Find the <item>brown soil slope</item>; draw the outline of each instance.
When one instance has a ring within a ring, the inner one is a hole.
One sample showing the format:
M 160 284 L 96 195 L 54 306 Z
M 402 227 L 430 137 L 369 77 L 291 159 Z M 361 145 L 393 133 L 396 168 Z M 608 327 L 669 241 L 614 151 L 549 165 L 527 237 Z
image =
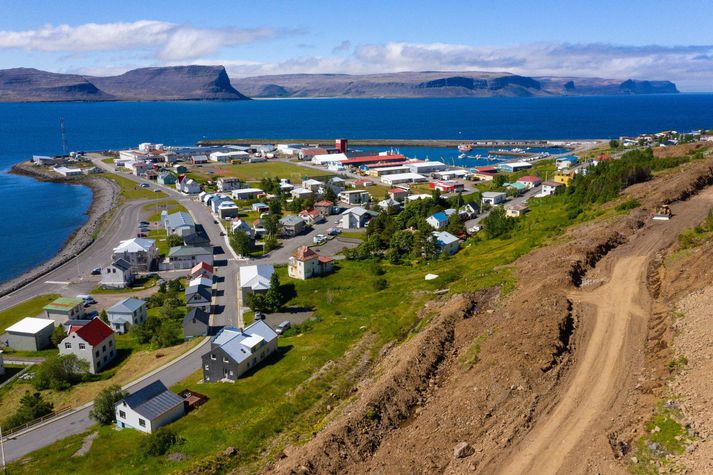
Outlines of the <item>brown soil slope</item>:
M 588 223 L 572 230 L 556 244 L 537 250 L 517 262 L 519 286 L 510 296 L 487 307 L 476 305 L 484 296 L 456 296 L 455 313 L 444 312 L 419 335 L 390 353 L 358 400 L 306 445 L 288 450 L 287 456 L 268 470 L 278 473 L 495 473 L 542 473 L 611 472 L 623 469 L 614 456 L 626 450 L 643 415 L 633 407 L 654 398 L 638 378 L 645 378 L 647 338 L 653 307 L 649 293 L 651 261 L 655 263 L 658 251 L 669 246 L 683 229 L 698 223 L 713 204 L 713 192 L 704 188 L 713 181 L 712 161 L 689 164 L 680 172 L 632 188 L 627 192 L 641 199 L 642 208 L 604 223 Z M 675 218 L 668 222 L 651 222 L 649 210 L 662 202 L 673 203 Z M 459 452 L 460 457 L 454 456 L 454 447 L 463 441 L 471 445 Z M 479 309 L 473 318 L 463 318 L 474 305 Z

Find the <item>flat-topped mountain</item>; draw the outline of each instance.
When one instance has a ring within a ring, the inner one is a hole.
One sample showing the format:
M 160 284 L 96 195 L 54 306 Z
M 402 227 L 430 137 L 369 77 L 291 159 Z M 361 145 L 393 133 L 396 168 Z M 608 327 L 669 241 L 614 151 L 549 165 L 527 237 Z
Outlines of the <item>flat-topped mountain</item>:
M 669 81 L 650 81 L 589 78 L 528 77 L 504 72 L 427 72 L 406 72 L 364 75 L 332 74 L 297 74 L 260 76 L 235 79 L 231 82 L 246 95 L 257 98 L 284 97 L 466 97 L 574 95 L 678 93 L 676 85 Z
M 0 70 L 0 102 L 80 101 L 152 101 L 175 100 L 240 100 L 248 99 L 232 86 L 224 67 L 220 66 L 190 66 L 143 68 L 129 71 L 119 76 L 99 77 L 52 73 L 33 69 L 21 68 Z

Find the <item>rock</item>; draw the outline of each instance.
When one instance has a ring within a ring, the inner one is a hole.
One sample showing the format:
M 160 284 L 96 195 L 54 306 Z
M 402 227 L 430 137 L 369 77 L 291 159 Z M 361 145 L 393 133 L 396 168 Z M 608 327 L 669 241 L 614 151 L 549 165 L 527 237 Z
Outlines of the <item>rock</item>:
M 237 454 L 237 450 L 233 447 L 228 447 L 223 451 L 223 455 L 228 457 L 232 457 L 236 455 Z
M 631 457 L 631 463 L 636 464 L 638 464 L 638 458 L 636 457 Z
M 472 446 L 471 446 L 466 442 L 461 442 L 456 445 L 453 452 L 455 458 L 463 458 L 467 457 L 471 455 L 475 452 Z

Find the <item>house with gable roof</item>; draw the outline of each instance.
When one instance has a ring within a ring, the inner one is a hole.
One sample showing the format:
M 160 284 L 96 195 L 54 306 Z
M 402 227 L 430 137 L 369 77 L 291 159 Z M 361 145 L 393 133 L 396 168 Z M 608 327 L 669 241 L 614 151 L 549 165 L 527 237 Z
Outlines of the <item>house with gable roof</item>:
M 152 433 L 159 428 L 184 416 L 186 411 L 184 398 L 168 390 L 161 381 L 157 380 L 114 404 L 116 424 L 119 428 L 132 428 L 147 433 Z
M 278 334 L 263 320 L 257 320 L 243 330 L 232 327 L 227 327 L 220 331 L 216 336 L 212 338 L 210 351 L 202 356 L 204 382 L 235 381 L 246 372 L 264 360 L 277 349 Z
M 131 272 L 149 272 L 153 269 L 158 259 L 158 251 L 154 239 L 134 238 L 132 239 L 120 241 L 119 246 L 113 249 L 112 260 L 115 261 L 122 259 L 129 263 Z
M 270 279 L 275 270 L 272 264 L 260 264 L 259 265 L 245 266 L 241 266 L 239 270 L 239 281 L 242 299 L 244 303 L 248 294 L 255 293 L 262 293 L 267 291 L 270 287 Z
M 333 271 L 334 259 L 326 256 L 321 256 L 307 246 L 299 246 L 293 253 L 288 262 L 288 273 L 289 277 L 303 280 L 315 276 L 324 275 Z
M 440 229 L 445 228 L 448 224 L 448 216 L 443 212 L 438 212 L 427 218 L 426 220 L 429 225 L 435 229 Z
M 118 289 L 130 287 L 135 278 L 135 274 L 131 269 L 131 264 L 122 258 L 119 258 L 111 263 L 111 264 L 102 269 L 101 274 L 100 286 L 104 288 Z
M 88 323 L 78 327 L 72 326 L 67 337 L 62 340 L 59 345 L 59 355 L 65 355 L 74 354 L 81 360 L 86 361 L 89 365 L 89 372 L 95 374 L 108 365 L 116 356 L 115 334 L 113 330 L 99 318 L 96 317 Z
M 147 305 L 145 301 L 137 298 L 127 298 L 118 302 L 106 310 L 108 319 L 113 330 L 121 335 L 128 331 L 129 326 L 141 324 L 145 322 L 147 318 Z

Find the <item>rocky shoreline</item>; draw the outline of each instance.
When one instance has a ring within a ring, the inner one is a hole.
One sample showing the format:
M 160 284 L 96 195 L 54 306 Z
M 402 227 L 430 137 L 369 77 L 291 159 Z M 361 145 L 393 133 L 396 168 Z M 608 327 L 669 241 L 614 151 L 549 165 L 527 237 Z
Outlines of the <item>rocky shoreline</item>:
M 88 186 L 92 191 L 92 204 L 87 212 L 88 220 L 68 237 L 61 249 L 55 256 L 15 278 L 0 285 L 0 297 L 4 296 L 21 288 L 67 262 L 86 249 L 95 239 L 97 232 L 110 212 L 117 205 L 120 189 L 114 182 L 100 176 L 87 176 L 67 178 L 60 177 L 46 169 L 23 162 L 12 167 L 10 173 L 27 176 L 42 181 Z

